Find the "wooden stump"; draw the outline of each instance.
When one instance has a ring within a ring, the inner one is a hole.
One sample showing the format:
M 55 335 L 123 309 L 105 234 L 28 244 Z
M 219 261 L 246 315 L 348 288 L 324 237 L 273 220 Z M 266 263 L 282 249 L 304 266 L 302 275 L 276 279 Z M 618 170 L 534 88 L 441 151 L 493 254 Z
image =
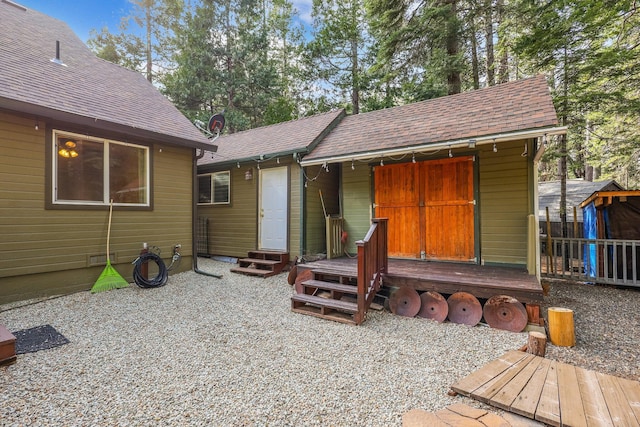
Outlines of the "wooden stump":
M 573 310 L 565 308 L 555 307 L 550 307 L 548 310 L 548 319 L 549 335 L 551 343 L 557 346 L 564 346 L 568 347 L 575 346 L 575 335 L 573 314 Z
M 546 353 L 546 345 L 547 339 L 546 335 L 540 332 L 533 331 L 529 333 L 526 352 L 537 356 L 544 357 Z

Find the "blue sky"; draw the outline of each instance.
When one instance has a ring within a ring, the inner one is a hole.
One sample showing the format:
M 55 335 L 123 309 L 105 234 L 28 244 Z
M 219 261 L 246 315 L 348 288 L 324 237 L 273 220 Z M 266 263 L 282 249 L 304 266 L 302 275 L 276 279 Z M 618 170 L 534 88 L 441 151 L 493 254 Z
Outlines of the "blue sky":
M 127 16 L 132 7 L 131 3 L 127 0 L 85 0 L 81 1 L 75 0 L 11 0 L 17 3 L 45 14 L 66 22 L 83 41 L 87 41 L 91 28 L 99 31 L 106 25 L 112 33 L 118 32 L 118 26 L 122 17 Z M 293 0 L 294 7 L 298 8 L 302 21 L 310 21 L 309 13 L 311 6 L 312 0 Z
M 67 23 L 82 40 L 86 42 L 89 37 L 89 33 L 91 29 L 95 29 L 99 31 L 102 27 L 107 26 L 111 32 L 117 32 L 121 17 L 127 16 L 132 6 L 128 0 L 86 0 L 82 1 L 74 0 L 11 0 L 17 3 L 63 21 Z

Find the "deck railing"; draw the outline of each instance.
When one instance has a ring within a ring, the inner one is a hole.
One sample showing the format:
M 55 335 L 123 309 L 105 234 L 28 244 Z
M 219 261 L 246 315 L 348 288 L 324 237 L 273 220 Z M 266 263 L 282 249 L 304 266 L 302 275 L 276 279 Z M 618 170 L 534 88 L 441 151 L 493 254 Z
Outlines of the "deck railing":
M 543 276 L 576 280 L 596 283 L 640 287 L 640 241 L 633 240 L 590 239 L 574 238 L 543 237 L 541 241 L 542 250 L 541 261 L 541 272 Z
M 327 254 L 327 259 L 337 258 L 343 256 L 344 248 L 342 239 L 343 225 L 343 218 L 339 216 L 331 216 L 329 215 L 325 217 L 326 219 L 326 232 Z
M 357 325 L 362 322 L 366 313 L 382 283 L 382 274 L 386 273 L 388 268 L 387 247 L 387 218 L 377 218 L 372 220 L 371 226 L 364 239 L 356 242 L 357 247 L 358 267 L 358 279 L 357 281 L 358 291 L 357 299 L 358 313 L 353 317 Z

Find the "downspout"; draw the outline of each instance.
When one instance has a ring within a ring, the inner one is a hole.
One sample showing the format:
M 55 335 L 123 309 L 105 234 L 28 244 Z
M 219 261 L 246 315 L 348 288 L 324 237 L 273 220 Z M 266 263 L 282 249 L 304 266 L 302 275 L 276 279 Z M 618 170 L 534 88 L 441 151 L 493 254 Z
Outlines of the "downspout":
M 197 250 L 197 243 L 196 238 L 198 230 L 197 229 L 197 209 L 198 191 L 197 168 L 197 161 L 203 157 L 206 151 L 202 150 L 197 156 L 194 148 L 193 154 L 192 177 L 192 247 L 193 267 L 193 271 L 198 274 L 221 279 L 222 275 L 210 273 L 199 270 L 197 262 L 198 257 Z

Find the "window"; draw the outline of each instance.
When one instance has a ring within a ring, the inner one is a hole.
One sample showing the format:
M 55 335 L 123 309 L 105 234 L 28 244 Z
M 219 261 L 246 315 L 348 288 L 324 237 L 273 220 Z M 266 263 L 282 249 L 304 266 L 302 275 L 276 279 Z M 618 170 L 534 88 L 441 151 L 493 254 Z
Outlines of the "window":
M 58 204 L 95 205 L 108 204 L 111 199 L 116 204 L 149 206 L 149 151 L 148 147 L 113 141 L 104 140 L 65 132 L 53 131 L 53 203 Z
M 198 176 L 199 200 L 197 201 L 201 204 L 230 204 L 230 171 L 224 171 Z

